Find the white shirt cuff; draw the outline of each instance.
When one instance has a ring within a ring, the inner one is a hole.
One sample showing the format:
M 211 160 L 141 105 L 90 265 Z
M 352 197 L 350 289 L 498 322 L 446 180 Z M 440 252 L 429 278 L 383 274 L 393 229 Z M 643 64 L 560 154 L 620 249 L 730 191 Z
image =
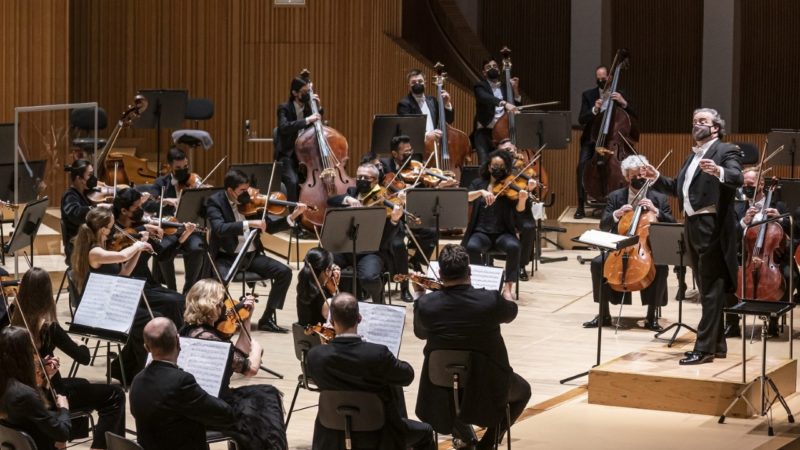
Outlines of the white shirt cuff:
M 249 223 L 246 219 L 245 221 L 242 221 L 243 227 L 243 232 L 246 232 L 249 228 Z
M 295 222 L 293 218 L 292 220 L 291 214 L 287 216 L 287 222 L 290 227 L 294 227 L 295 226 Z
M 720 171 L 719 177 L 718 178 L 720 182 L 724 182 L 724 169 L 720 166 L 718 166 Z

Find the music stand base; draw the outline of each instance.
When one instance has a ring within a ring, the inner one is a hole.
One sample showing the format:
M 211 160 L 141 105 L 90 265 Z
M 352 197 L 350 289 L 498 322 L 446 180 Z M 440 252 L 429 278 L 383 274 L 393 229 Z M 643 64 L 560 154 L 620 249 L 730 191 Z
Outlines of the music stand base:
M 272 375 L 278 379 L 284 379 L 283 375 L 272 370 L 263 365 L 260 365 L 260 370 L 262 370 Z
M 564 384 L 575 379 L 580 378 L 586 376 L 588 376 L 589 372 L 590 371 L 587 371 L 580 373 L 563 379 L 559 381 L 560 384 Z
M 688 325 L 681 322 L 677 322 L 670 325 L 666 328 L 655 334 L 654 338 L 660 339 L 660 336 L 666 333 L 671 329 L 675 328 L 675 330 L 667 345 L 668 347 L 672 347 L 672 346 L 676 340 L 681 327 L 685 328 L 689 331 L 697 334 L 697 330 Z

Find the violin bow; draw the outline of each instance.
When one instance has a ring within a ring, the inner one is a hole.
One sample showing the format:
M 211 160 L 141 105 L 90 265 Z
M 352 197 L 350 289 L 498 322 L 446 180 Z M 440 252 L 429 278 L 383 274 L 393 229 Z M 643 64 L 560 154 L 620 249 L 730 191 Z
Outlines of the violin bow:
M 394 174 L 393 178 L 387 183 L 385 184 L 390 185 L 397 179 L 397 178 L 402 171 L 409 163 L 412 159 L 412 158 L 413 157 L 409 156 L 398 169 Z
M 227 156 L 224 156 L 209 172 L 201 181 L 201 186 L 204 185 L 207 180 L 219 167 L 222 163 L 226 160 Z
M 139 242 L 139 241 L 125 230 L 115 223 L 114 228 L 118 231 L 124 236 L 128 238 L 135 243 L 135 242 Z M 158 254 L 154 249 L 151 253 L 155 256 L 158 256 Z
M 230 293 L 227 285 L 222 278 L 220 273 L 214 262 L 214 261 L 211 257 L 210 252 L 206 251 L 207 256 L 214 273 L 218 281 L 223 287 L 228 298 L 232 300 L 233 298 Z M 243 322 L 234 308 L 233 315 L 239 327 L 247 337 L 250 341 L 252 338 L 249 330 L 244 327 Z
M 269 203 L 269 199 L 271 192 L 272 183 L 273 183 L 276 166 L 277 164 L 273 163 L 269 180 L 269 183 L 267 187 L 265 201 L 264 209 L 262 213 L 261 221 L 266 221 L 266 215 Z
M 39 353 L 38 349 L 34 340 L 31 328 L 23 311 L 22 302 L 16 301 L 15 303 L 17 312 L 18 310 L 24 325 L 28 332 L 28 335 L 34 352 L 34 356 L 38 362 L 48 389 L 52 397 L 54 402 L 57 400 L 57 394 L 52 385 L 50 378 L 47 373 L 44 362 Z
M 510 180 L 506 182 L 496 196 L 498 196 L 505 192 L 516 179 L 520 177 L 521 174 L 535 163 L 541 156 L 542 151 L 543 151 L 547 144 L 546 143 L 541 146 L 527 164 Z
M 428 166 L 431 160 L 431 158 L 435 156 L 435 152 L 432 152 L 424 163 L 421 169 L 420 168 L 420 172 L 415 180 L 414 185 L 417 185 L 422 176 L 425 172 L 425 170 Z
M 404 226 L 406 231 L 417 249 L 428 267 L 430 267 L 430 262 L 423 251 L 422 251 L 421 247 L 409 226 L 405 221 Z M 441 280 L 436 272 L 437 271 L 431 271 L 438 282 L 441 282 Z

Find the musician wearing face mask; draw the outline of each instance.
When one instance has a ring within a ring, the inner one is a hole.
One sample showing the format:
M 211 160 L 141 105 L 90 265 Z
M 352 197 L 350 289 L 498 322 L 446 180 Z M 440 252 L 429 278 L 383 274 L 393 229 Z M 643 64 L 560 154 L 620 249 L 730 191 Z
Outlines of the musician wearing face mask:
M 521 246 L 519 280 L 528 282 L 529 278 L 526 268 L 530 262 L 533 254 L 534 240 L 536 229 L 536 222 L 531 211 L 533 203 L 533 193 L 539 184 L 535 179 L 531 178 L 528 182 L 526 189 L 529 194 L 528 202 L 525 213 L 521 216 L 521 220 L 519 226 L 519 237 Z M 510 139 L 504 139 L 497 146 L 498 150 L 508 151 L 515 159 L 515 164 L 519 161 L 517 147 L 512 143 Z
M 580 140 L 581 148 L 578 164 L 576 170 L 576 175 L 578 198 L 578 206 L 574 215 L 575 220 L 585 217 L 585 210 L 586 194 L 583 184 L 584 171 L 587 163 L 592 157 L 595 151 L 594 146 L 590 144 L 591 137 L 594 122 L 598 115 L 602 114 L 606 108 L 601 97 L 602 92 L 611 81 L 609 76 L 607 67 L 601 65 L 595 70 L 596 85 L 582 93 L 582 103 L 579 115 L 579 122 L 583 129 Z M 635 117 L 635 113 L 621 91 L 611 93 L 610 99 L 629 114 Z
M 277 110 L 279 139 L 276 143 L 276 151 L 275 160 L 282 163 L 282 169 L 281 178 L 287 190 L 287 201 L 297 201 L 299 193 L 298 188 L 300 180 L 298 173 L 298 161 L 294 151 L 295 142 L 300 131 L 322 118 L 323 110 L 320 104 L 319 114 L 313 114 L 310 103 L 311 97 L 307 81 L 300 77 L 292 79 L 290 90 L 290 95 L 287 102 L 279 105 Z M 314 99 L 319 104 L 321 99 L 315 94 Z
M 350 254 L 335 254 L 335 263 L 342 268 L 357 264 L 358 284 L 375 303 L 383 303 L 383 283 L 381 277 L 385 267 L 392 267 L 393 274 L 408 274 L 408 255 L 405 245 L 398 246 L 391 243 L 397 243 L 395 236 L 402 231 L 400 222 L 404 210 L 396 203 L 386 221 L 378 252 L 357 254 L 355 263 Z M 328 198 L 328 206 L 335 207 L 343 207 L 384 206 L 382 201 L 377 199 L 381 187 L 378 183 L 379 171 L 372 163 L 359 165 L 356 174 L 356 187 L 348 187 L 345 194 Z
M 645 176 L 655 182 L 652 188 L 677 197 L 685 216 L 684 227 L 689 259 L 698 282 L 702 312 L 694 349 L 679 364 L 686 365 L 712 362 L 714 358 L 726 356 L 727 349 L 722 322 L 722 311 L 729 297 L 735 293 L 738 268 L 736 257 L 736 246 L 730 243 L 740 237 L 736 233 L 737 222 L 733 204 L 736 190 L 743 182 L 738 147 L 721 142 L 720 138 L 724 133 L 724 121 L 715 109 L 703 108 L 694 111 L 692 122 L 692 136 L 695 144 L 675 179 L 663 176 L 651 164 L 645 167 Z
M 495 59 L 483 61 L 482 68 L 484 79 L 474 85 L 474 92 L 476 99 L 476 105 L 475 128 L 473 132 L 473 145 L 478 155 L 479 164 L 483 165 L 487 160 L 489 153 L 493 150 L 492 129 L 497 122 L 504 113 L 517 113 L 516 106 L 520 104 L 522 100 L 519 89 L 519 83 L 516 77 L 511 79 L 513 98 L 506 98 L 506 90 L 503 85 L 500 69 Z
M 651 189 L 647 190 L 643 198 L 639 193 L 647 181 L 640 173 L 642 168 L 649 163 L 644 156 L 632 155 L 622 161 L 621 168 L 630 186 L 611 192 L 608 196 L 600 227 L 604 231 L 620 234 L 618 223 L 624 215 L 635 210 L 635 205 L 642 206 L 645 211 L 653 211 L 657 216 L 658 222 L 675 223 L 666 195 Z M 667 305 L 667 288 L 668 266 L 656 265 L 656 275 L 651 284 L 640 292 L 642 304 L 647 305 L 647 311 L 644 328 L 655 331 L 661 331 L 657 316 L 657 309 Z M 600 289 L 603 289 L 602 293 L 604 300 L 608 300 L 602 313 L 602 326 L 611 326 L 612 322 L 607 303 L 617 305 L 622 302 L 631 304 L 631 295 L 612 290 L 603 280 L 603 259 L 599 255 L 591 261 L 591 270 L 594 301 L 599 302 Z M 600 323 L 600 315 L 582 325 L 586 328 L 596 328 Z
M 98 181 L 94 173 L 93 167 L 88 160 L 77 160 L 70 166 L 65 166 L 65 171 L 69 172 L 71 184 L 64 193 L 61 200 L 61 226 L 62 238 L 67 265 L 70 266 L 70 259 L 73 248 L 73 238 L 77 235 L 79 227 L 85 223 L 86 215 L 93 206 L 87 195 L 95 189 Z M 96 206 L 111 207 L 106 203 L 101 203 Z
M 406 75 L 409 91 L 408 95 L 399 100 L 397 107 L 397 115 L 413 115 L 424 114 L 426 117 L 426 132 L 425 136 L 426 142 L 441 139 L 442 131 L 436 128 L 439 122 L 438 112 L 439 106 L 435 90 L 431 93 L 435 96 L 426 95 L 425 78 L 420 69 L 412 69 Z M 454 120 L 454 109 L 450 99 L 450 94 L 443 90 L 442 97 L 445 103 L 445 120 L 448 124 L 452 124 Z

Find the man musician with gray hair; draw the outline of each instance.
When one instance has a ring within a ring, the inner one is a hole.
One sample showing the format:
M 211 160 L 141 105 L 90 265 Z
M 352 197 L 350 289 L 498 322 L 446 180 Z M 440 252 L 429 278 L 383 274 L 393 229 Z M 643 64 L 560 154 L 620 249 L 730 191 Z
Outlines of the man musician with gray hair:
M 643 175 L 643 168 L 650 164 L 645 156 L 632 155 L 621 161 L 621 170 L 629 185 L 609 193 L 600 224 L 602 230 L 619 234 L 626 230 L 618 230 L 619 221 L 625 214 L 632 213 L 638 205 L 645 210 L 655 213 L 659 222 L 675 223 L 666 195 L 649 189 L 644 193 L 640 193 L 647 181 Z M 667 304 L 667 286 L 668 266 L 657 265 L 655 279 L 640 292 L 642 304 L 647 305 L 647 312 L 644 327 L 654 331 L 661 331 L 657 315 L 658 308 Z M 622 303 L 631 304 L 631 294 L 614 291 L 603 280 L 603 259 L 599 255 L 591 261 L 591 270 L 594 302 L 599 302 L 600 289 L 604 299 L 608 299 L 609 303 L 616 305 Z M 600 315 L 582 325 L 586 328 L 593 328 L 599 326 L 601 322 L 604 327 L 612 324 L 607 302 Z
M 701 108 L 694 111 L 692 122 L 692 137 L 694 144 L 677 177 L 673 179 L 662 175 L 650 164 L 644 170 L 646 178 L 655 181 L 654 188 L 677 197 L 685 216 L 684 225 L 689 260 L 697 280 L 701 295 L 702 313 L 694 349 L 686 354 L 679 364 L 686 365 L 707 363 L 726 356 L 727 349 L 722 322 L 722 312 L 728 298 L 735 293 L 737 268 L 736 253 L 736 219 L 734 204 L 736 190 L 742 183 L 742 171 L 740 163 L 740 152 L 736 146 L 721 142 L 725 123 L 715 109 Z

